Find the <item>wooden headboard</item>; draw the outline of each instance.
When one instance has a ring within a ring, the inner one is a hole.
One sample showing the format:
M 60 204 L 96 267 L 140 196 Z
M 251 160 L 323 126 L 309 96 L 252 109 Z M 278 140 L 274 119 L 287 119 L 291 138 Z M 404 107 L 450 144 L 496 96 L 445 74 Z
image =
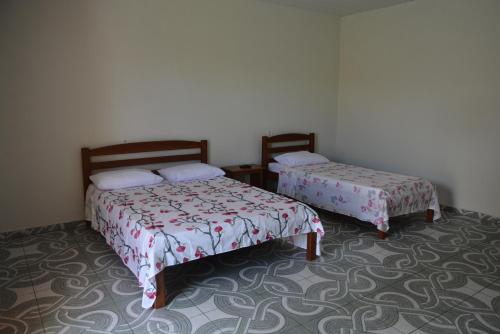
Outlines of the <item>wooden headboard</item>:
M 268 170 L 268 164 L 274 161 L 273 155 L 279 153 L 283 153 L 299 151 L 308 151 L 314 154 L 315 148 L 315 134 L 313 133 L 306 134 L 292 133 L 288 133 L 269 137 L 264 135 L 262 138 L 262 153 L 261 164 L 264 170 L 264 179 L 273 179 L 277 178 L 277 174 Z M 289 142 L 306 142 L 306 144 L 281 146 L 272 146 L 275 144 L 287 143 Z
M 207 140 L 195 141 L 174 140 L 156 141 L 130 143 L 107 146 L 91 149 L 86 147 L 81 149 L 84 198 L 87 189 L 91 182 L 89 178 L 93 171 L 113 168 L 135 166 L 184 161 L 193 161 L 197 160 L 204 163 L 208 163 L 208 144 Z M 165 155 L 150 157 L 92 162 L 92 157 L 119 155 L 140 153 L 153 152 L 159 152 L 181 150 L 187 149 L 199 149 L 200 153 L 189 154 Z

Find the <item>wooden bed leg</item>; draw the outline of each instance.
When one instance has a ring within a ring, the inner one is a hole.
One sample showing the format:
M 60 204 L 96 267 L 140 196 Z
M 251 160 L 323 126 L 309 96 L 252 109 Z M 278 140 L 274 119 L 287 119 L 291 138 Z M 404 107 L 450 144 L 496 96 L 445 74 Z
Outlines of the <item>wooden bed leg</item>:
M 386 239 L 387 235 L 386 232 L 380 231 L 379 229 L 378 234 L 379 239 L 383 239 L 382 240 Z
M 165 279 L 164 270 L 162 270 L 162 271 L 157 274 L 156 274 L 155 278 L 156 282 L 156 299 L 153 307 L 154 309 L 158 309 L 164 307 L 166 304 L 166 298 Z
M 434 218 L 434 210 L 432 209 L 427 209 L 426 214 L 426 219 L 425 217 L 426 222 L 431 223 L 433 222 Z
M 315 260 L 316 256 L 316 249 L 317 233 L 315 232 L 311 232 L 307 234 L 307 244 L 306 257 L 307 261 L 311 261 Z

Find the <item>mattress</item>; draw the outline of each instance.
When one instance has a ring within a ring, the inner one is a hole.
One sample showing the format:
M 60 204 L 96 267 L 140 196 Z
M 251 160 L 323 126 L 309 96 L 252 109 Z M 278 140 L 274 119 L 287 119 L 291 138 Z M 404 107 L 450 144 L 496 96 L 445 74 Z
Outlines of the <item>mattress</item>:
M 88 189 L 86 199 L 86 216 L 94 229 L 100 232 L 126 265 L 136 276 L 143 289 L 142 307 L 147 308 L 152 306 L 156 297 L 155 276 L 166 267 L 212 255 L 227 252 L 277 238 L 289 238 L 300 247 L 306 248 L 306 233 L 317 232 L 318 237 L 316 252 L 319 256 L 319 240 L 324 233 L 323 226 L 315 211 L 303 203 L 224 177 L 218 177 L 210 180 L 187 182 L 173 185 L 166 182 L 154 185 L 109 191 L 102 191 L 91 185 Z
M 376 225 L 378 230 L 385 232 L 389 230 L 389 217 L 418 212 L 430 209 L 434 210 L 434 219 L 440 219 L 440 209 L 435 188 L 429 181 L 422 178 L 384 172 L 366 168 L 333 162 L 320 164 L 295 167 L 283 167 L 279 174 L 278 192 L 303 202 L 329 211 L 351 216 Z
M 272 162 L 268 164 L 268 169 L 272 172 L 278 173 L 286 168 L 287 167 L 279 163 L 275 162 Z

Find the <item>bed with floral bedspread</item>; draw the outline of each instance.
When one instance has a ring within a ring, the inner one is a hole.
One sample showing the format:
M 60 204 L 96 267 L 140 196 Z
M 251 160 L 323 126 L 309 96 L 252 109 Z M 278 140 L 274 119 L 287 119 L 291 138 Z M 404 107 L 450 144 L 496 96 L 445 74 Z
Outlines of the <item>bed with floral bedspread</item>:
M 361 167 L 333 162 L 295 167 L 286 167 L 281 165 L 279 173 L 278 193 L 288 196 L 322 209 L 354 217 L 374 224 L 379 231 L 385 232 L 389 230 L 389 217 L 424 211 L 428 209 L 434 210 L 434 220 L 440 219 L 440 210 L 436 191 L 433 185 L 425 179 L 374 170 Z
M 253 245 L 272 239 L 289 237 L 298 246 L 306 248 L 306 233 L 317 232 L 316 252 L 319 256 L 319 240 L 324 233 L 321 222 L 316 213 L 306 205 L 291 199 L 224 177 L 218 177 L 210 180 L 201 180 L 172 185 L 168 183 L 109 191 L 102 191 L 91 185 L 88 189 L 86 199 L 86 219 L 90 221 L 93 228 L 101 233 L 109 244 L 122 259 L 126 266 L 135 274 L 144 290 L 142 304 L 144 308 L 151 307 L 156 299 L 155 275 L 167 267 L 211 255 L 218 254 Z

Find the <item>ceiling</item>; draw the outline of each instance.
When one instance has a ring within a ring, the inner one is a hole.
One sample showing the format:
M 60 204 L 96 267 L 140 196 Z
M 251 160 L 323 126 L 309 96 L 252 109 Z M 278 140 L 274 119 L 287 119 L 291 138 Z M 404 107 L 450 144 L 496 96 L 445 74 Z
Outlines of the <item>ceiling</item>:
M 314 10 L 330 13 L 339 16 L 343 16 L 366 11 L 390 6 L 402 3 L 409 2 L 415 0 L 263 0 L 270 2 L 297 7 Z

